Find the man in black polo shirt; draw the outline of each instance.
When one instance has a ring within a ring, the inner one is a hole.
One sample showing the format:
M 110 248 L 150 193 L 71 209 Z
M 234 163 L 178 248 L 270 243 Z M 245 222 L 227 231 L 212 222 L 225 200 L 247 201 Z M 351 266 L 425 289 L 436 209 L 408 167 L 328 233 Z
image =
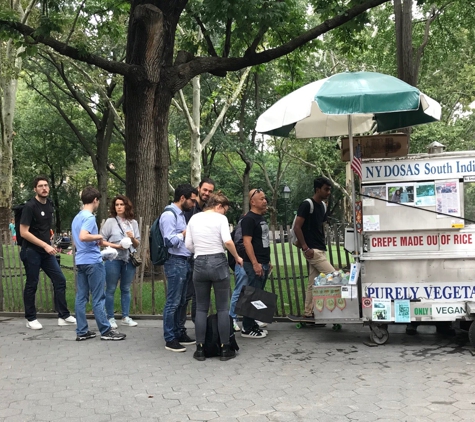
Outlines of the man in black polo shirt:
M 326 207 L 323 201 L 330 197 L 332 184 L 326 177 L 319 177 L 314 180 L 314 196 L 302 202 L 298 209 L 294 227 L 295 234 L 302 248 L 302 252 L 307 260 L 308 266 L 309 277 L 305 300 L 305 317 L 314 318 L 313 311 L 313 291 L 314 280 L 320 272 L 327 274 L 335 271 L 334 267 L 328 262 L 326 255 L 326 246 L 324 228 L 324 223 L 327 218 Z
M 267 278 L 271 267 L 270 256 L 269 228 L 263 216 L 267 211 L 267 201 L 264 192 L 260 189 L 254 189 L 249 192 L 250 211 L 245 215 L 241 221 L 243 243 L 245 251 L 242 257 L 244 261 L 243 267 L 248 278 L 248 285 L 261 289 L 264 289 Z M 266 330 L 261 330 L 257 322 L 252 318 L 244 316 L 242 325 L 241 336 L 249 338 L 264 338 L 267 334 Z
M 35 299 L 39 278 L 41 268 L 51 280 L 53 284 L 55 309 L 58 313 L 58 326 L 76 325 L 76 319 L 70 313 L 67 307 L 65 292 L 66 288 L 66 280 L 55 257 L 57 251 L 51 244 L 51 230 L 54 210 L 49 197 L 49 186 L 47 178 L 39 176 L 34 180 L 33 185 L 36 196 L 27 202 L 23 209 L 20 222 L 20 232 L 23 239 L 20 257 L 24 265 L 26 274 L 26 281 L 24 291 L 24 300 L 26 327 L 35 330 L 42 329 L 42 325 L 37 319 L 36 314 Z

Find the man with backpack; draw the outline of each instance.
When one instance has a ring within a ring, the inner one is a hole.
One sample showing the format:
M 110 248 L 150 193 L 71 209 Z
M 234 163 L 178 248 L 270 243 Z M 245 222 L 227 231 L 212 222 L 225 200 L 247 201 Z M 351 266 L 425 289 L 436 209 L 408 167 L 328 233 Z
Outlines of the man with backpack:
M 183 334 L 180 325 L 182 309 L 186 304 L 186 289 L 192 276 L 192 272 L 190 262 L 192 253 L 185 247 L 186 223 L 184 213 L 192 209 L 197 199 L 197 189 L 188 184 L 181 184 L 175 189 L 174 202 L 165 209 L 160 218 L 159 223 L 160 232 L 168 249 L 169 257 L 164 264 L 164 269 L 167 282 L 167 296 L 163 316 L 164 337 L 166 344 L 165 349 L 174 352 L 186 352 L 184 345 L 196 344 L 194 340 Z
M 41 268 L 53 283 L 55 309 L 58 314 L 58 326 L 76 325 L 76 319 L 70 313 L 67 307 L 66 296 L 66 280 L 56 259 L 56 250 L 51 244 L 51 231 L 54 209 L 51 202 L 48 198 L 50 189 L 47 177 L 38 176 L 34 179 L 33 188 L 36 194 L 34 198 L 30 199 L 21 209 L 20 226 L 18 241 L 22 246 L 20 256 L 25 268 L 26 281 L 23 295 L 26 321 L 26 327 L 35 330 L 39 330 L 43 328 L 36 315 L 35 299 Z
M 330 197 L 332 184 L 329 179 L 323 177 L 319 177 L 314 180 L 314 195 L 300 204 L 294 224 L 294 231 L 302 251 L 307 261 L 308 265 L 309 278 L 305 298 L 305 318 L 314 318 L 313 309 L 313 291 L 314 279 L 321 273 L 327 274 L 335 271 L 334 267 L 328 262 L 326 255 L 326 246 L 324 228 L 324 223 L 327 218 L 326 206 L 323 201 L 327 200 Z

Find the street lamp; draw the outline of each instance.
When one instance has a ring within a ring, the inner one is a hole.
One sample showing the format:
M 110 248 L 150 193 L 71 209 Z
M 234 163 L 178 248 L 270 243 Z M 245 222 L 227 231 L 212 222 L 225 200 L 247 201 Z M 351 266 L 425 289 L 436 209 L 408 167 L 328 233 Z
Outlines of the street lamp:
M 290 197 L 291 189 L 286 185 L 285 185 L 282 192 L 284 201 L 285 201 L 284 206 L 285 204 L 284 213 L 284 223 L 285 229 L 287 226 L 287 209 L 288 201 Z

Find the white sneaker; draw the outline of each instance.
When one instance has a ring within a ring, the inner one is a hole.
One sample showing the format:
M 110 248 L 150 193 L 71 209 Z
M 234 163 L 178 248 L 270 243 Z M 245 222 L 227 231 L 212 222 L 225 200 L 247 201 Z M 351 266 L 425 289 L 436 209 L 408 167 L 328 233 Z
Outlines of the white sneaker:
M 118 326 L 116 322 L 115 318 L 110 318 L 109 321 L 110 324 L 112 329 L 117 329 L 118 327 Z
M 72 316 L 69 316 L 69 317 L 65 319 L 61 318 L 58 318 L 58 325 L 61 326 L 65 326 L 76 325 L 76 318 Z
M 43 327 L 39 321 L 35 319 L 36 320 L 31 321 L 27 321 L 26 323 L 26 327 L 35 330 L 41 330 Z
M 138 325 L 133 319 L 129 317 L 122 318 L 121 325 L 126 326 L 134 327 Z
M 233 319 L 233 328 L 235 332 L 237 332 L 241 331 L 241 329 L 238 324 L 238 320 L 237 319 Z
M 268 324 L 267 323 L 256 320 L 257 325 L 258 323 L 259 328 L 262 328 L 267 327 Z

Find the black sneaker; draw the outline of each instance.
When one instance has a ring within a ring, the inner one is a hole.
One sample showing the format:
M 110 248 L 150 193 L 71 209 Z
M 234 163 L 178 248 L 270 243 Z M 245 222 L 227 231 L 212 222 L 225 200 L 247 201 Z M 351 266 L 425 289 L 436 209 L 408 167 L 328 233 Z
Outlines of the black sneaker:
M 199 361 L 203 361 L 206 359 L 203 346 L 202 344 L 197 344 L 196 349 L 196 350 L 193 355 L 193 358 Z
M 195 340 L 191 338 L 185 332 L 181 334 L 182 335 L 178 338 L 178 342 L 182 345 L 192 345 L 196 343 L 196 340 Z
M 176 339 L 166 343 L 165 349 L 174 352 L 184 352 L 186 351 L 186 347 L 185 347 L 179 343 L 180 342 Z
M 87 331 L 85 334 L 77 335 L 76 341 L 81 341 L 97 337 L 95 332 Z
M 101 340 L 109 340 L 116 341 L 123 340 L 126 338 L 126 334 L 123 334 L 118 331 L 111 328 L 105 333 L 101 335 Z
M 228 344 L 225 345 L 223 344 L 221 345 L 221 349 L 220 360 L 222 361 L 226 361 L 236 357 L 236 353 L 235 351 L 230 349 L 230 345 Z
M 241 330 L 241 336 L 247 338 L 262 338 L 266 337 L 266 333 L 264 331 L 258 330 L 253 329 L 253 330 L 246 332 L 248 331 Z

